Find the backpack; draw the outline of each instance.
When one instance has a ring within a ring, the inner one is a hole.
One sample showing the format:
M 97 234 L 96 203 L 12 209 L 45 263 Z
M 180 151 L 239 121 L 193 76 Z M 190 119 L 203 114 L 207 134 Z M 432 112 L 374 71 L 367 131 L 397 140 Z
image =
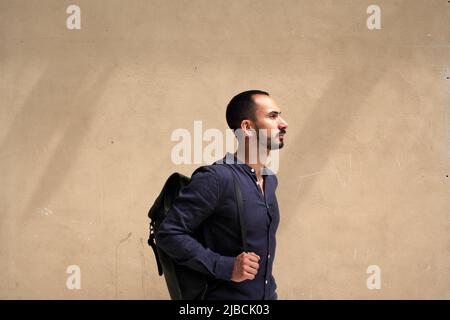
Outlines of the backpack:
M 148 245 L 152 248 L 157 262 L 158 274 L 164 276 L 169 293 L 172 300 L 203 300 L 208 290 L 219 284 L 220 280 L 215 279 L 177 263 L 159 247 L 155 240 L 155 235 L 164 220 L 169 212 L 172 204 L 182 189 L 190 183 L 191 178 L 177 172 L 171 174 L 165 183 L 161 192 L 148 212 L 148 216 L 150 219 L 150 232 L 148 241 Z M 247 252 L 246 230 L 244 220 L 244 214 L 242 194 L 233 169 L 229 167 L 232 176 L 237 208 L 240 222 L 242 242 L 244 252 Z M 195 237 L 199 242 L 203 242 L 200 232 L 197 232 Z

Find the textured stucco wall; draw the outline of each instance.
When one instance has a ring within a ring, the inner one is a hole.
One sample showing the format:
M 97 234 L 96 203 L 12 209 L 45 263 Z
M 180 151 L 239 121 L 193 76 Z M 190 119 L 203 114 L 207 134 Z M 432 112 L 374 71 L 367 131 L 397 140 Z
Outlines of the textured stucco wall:
M 24 1 L 0 0 L 0 298 L 125 299 L 168 299 L 164 280 L 157 275 L 153 254 L 146 243 L 148 226 L 147 211 L 169 174 L 176 170 L 189 175 L 198 164 L 175 166 L 170 162 L 171 132 L 179 127 L 193 130 L 193 121 L 202 119 L 204 128 L 225 129 L 224 108 L 234 93 L 253 88 L 270 91 L 290 125 L 281 155 L 278 198 L 282 214 L 274 269 L 280 299 L 383 299 L 402 298 L 411 299 L 450 298 L 450 254 L 449 231 L 450 205 L 449 46 L 450 4 L 445 0 L 421 1 L 316 1 L 206 1 L 137 1 Z M 74 3 L 81 7 L 81 30 L 66 29 L 66 7 Z M 81 290 L 66 289 L 66 267 L 77 264 L 81 269 Z M 381 6 L 381 30 L 367 30 L 367 8 L 371 3 Z M 369 290 L 366 285 L 368 265 L 380 266 L 382 289 Z

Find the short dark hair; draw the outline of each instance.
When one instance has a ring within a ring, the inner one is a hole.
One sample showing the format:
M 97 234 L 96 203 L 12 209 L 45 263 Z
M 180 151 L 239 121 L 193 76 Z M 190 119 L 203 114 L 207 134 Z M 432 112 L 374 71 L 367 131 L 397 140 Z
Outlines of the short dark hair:
M 255 114 L 256 104 L 253 99 L 253 95 L 257 94 L 261 94 L 269 96 L 269 93 L 259 90 L 249 90 L 240 93 L 233 97 L 229 103 L 226 110 L 226 120 L 229 127 L 234 130 L 239 129 L 241 124 L 242 120 L 247 119 L 256 120 Z

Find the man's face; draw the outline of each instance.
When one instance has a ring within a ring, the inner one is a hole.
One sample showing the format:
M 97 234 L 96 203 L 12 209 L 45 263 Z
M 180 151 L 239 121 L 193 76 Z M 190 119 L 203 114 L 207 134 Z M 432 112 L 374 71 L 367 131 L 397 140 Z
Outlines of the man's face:
M 255 117 L 254 123 L 257 131 L 258 143 L 264 146 L 269 150 L 281 149 L 284 144 L 284 137 L 288 125 L 286 121 L 281 117 L 280 113 L 281 113 L 280 109 L 271 97 L 261 94 L 253 95 L 253 99 L 256 104 Z M 258 130 L 260 129 L 266 129 L 264 130 Z

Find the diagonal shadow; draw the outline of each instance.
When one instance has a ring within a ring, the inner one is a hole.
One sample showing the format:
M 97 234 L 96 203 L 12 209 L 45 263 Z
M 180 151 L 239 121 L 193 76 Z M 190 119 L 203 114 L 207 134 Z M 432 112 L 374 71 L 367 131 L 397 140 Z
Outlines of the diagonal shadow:
M 331 82 L 322 96 L 317 103 L 317 107 L 308 116 L 299 134 L 294 137 L 295 145 L 291 145 L 295 150 L 292 157 L 287 158 L 283 160 L 284 164 L 287 168 L 293 168 L 298 167 L 298 159 L 300 155 L 317 153 L 315 159 L 317 159 L 316 168 L 323 168 L 345 134 L 351 123 L 353 117 L 364 103 L 363 98 L 353 97 L 351 91 L 358 92 L 358 96 L 369 96 L 372 89 L 383 75 L 377 69 L 379 68 L 384 69 L 377 63 L 374 67 L 372 62 L 365 65 L 361 66 L 361 70 L 354 70 L 342 69 L 337 72 L 335 77 Z M 289 201 L 291 200 L 300 201 L 307 196 L 310 189 L 303 187 L 301 193 L 294 199 L 284 199 Z M 344 82 L 351 90 L 341 91 Z M 308 183 L 307 186 L 312 187 L 313 183 Z M 364 81 L 360 80 L 364 77 Z
M 95 107 L 108 82 L 113 66 L 106 67 L 95 77 L 90 70 L 93 67 L 87 64 L 74 66 L 62 63 L 52 63 L 40 78 L 17 115 L 1 146 L 0 168 L 4 169 L 10 184 L 15 187 L 14 194 L 19 195 L 24 191 L 32 189 L 31 196 L 28 201 L 24 201 L 21 217 L 26 217 L 36 208 L 48 202 L 52 195 L 61 185 L 77 158 L 77 152 L 95 113 Z M 49 143 L 55 136 L 60 138 L 52 155 L 40 177 L 36 177 L 36 170 L 33 158 L 41 152 L 45 152 Z M 52 92 L 48 93 L 48 89 L 65 91 L 56 94 Z M 29 182 L 37 182 L 29 188 Z M 5 171 L 9 168 L 14 168 L 11 172 Z
M 379 47 L 379 40 L 375 41 L 376 45 L 372 44 L 369 39 L 357 38 L 358 42 L 345 36 L 345 29 L 342 34 L 336 38 L 337 47 L 342 46 L 345 50 L 341 61 L 345 62 L 340 66 L 321 97 L 317 102 L 313 112 L 309 114 L 300 131 L 292 140 L 293 155 L 283 160 L 283 167 L 290 168 L 298 168 L 298 160 L 300 155 L 305 154 L 316 155 L 316 169 L 324 168 L 330 157 L 344 136 L 352 121 L 352 115 L 356 114 L 381 78 L 392 58 L 391 51 L 392 47 Z M 308 184 L 302 187 L 302 192 L 292 197 L 292 193 L 281 195 L 280 200 L 295 210 L 299 203 L 308 196 L 316 181 L 315 177 L 311 177 Z M 281 225 L 287 227 L 295 214 L 285 216 L 286 222 Z M 294 190 L 298 182 L 296 178 L 288 188 Z M 375 60 L 367 58 L 373 56 L 373 50 L 378 50 Z M 396 28 L 400 20 L 396 19 L 391 28 Z M 394 16 L 400 12 L 390 12 L 389 16 Z M 360 64 L 352 63 L 359 58 Z M 351 25 L 350 29 L 356 29 L 355 25 Z

